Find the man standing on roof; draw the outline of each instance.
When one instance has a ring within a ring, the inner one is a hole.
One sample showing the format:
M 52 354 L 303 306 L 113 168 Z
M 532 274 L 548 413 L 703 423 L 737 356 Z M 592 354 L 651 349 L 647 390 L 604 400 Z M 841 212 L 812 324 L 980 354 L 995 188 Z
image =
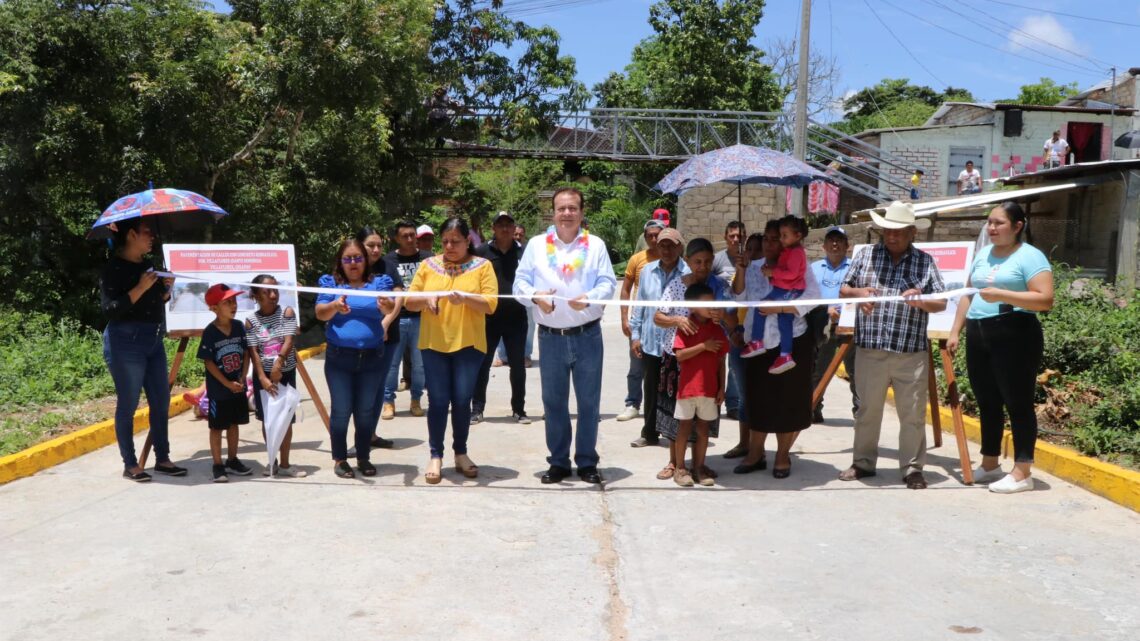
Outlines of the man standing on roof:
M 1045 140 L 1043 151 L 1045 156 L 1045 169 L 1051 169 L 1063 165 L 1071 150 L 1069 145 L 1066 140 L 1060 137 L 1060 130 L 1053 131 L 1052 138 Z

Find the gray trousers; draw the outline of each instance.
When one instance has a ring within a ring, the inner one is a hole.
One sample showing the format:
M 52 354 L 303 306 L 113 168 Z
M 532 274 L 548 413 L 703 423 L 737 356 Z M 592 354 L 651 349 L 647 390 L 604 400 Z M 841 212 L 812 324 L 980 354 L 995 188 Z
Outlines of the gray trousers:
M 927 352 L 899 353 L 856 347 L 856 368 L 858 375 L 855 380 L 859 404 L 855 419 L 853 465 L 864 471 L 875 471 L 878 455 L 878 445 L 888 386 L 893 387 L 897 414 L 900 426 L 898 455 L 900 471 L 904 477 L 908 474 L 921 471 L 926 460 L 925 411 L 928 399 L 928 356 Z

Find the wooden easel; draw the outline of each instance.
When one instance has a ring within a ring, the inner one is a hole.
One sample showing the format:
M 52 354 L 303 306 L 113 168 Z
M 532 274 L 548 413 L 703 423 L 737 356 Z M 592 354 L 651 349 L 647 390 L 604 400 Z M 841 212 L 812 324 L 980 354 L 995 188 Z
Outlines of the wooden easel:
M 201 338 L 202 330 L 183 330 L 169 332 L 167 336 L 171 338 L 178 338 L 179 342 L 175 356 L 172 363 L 168 378 L 169 389 L 173 389 L 191 337 Z M 296 358 L 297 369 L 327 430 L 329 430 L 329 416 L 326 408 L 315 388 L 314 384 L 301 358 Z M 152 446 L 152 434 L 148 431 L 139 459 L 139 466 L 145 468 Z
M 934 447 L 940 447 L 942 443 L 941 419 L 939 410 L 938 391 L 933 355 L 934 344 L 936 340 L 942 359 L 944 372 L 947 382 L 949 402 L 953 418 L 953 425 L 964 483 L 971 486 L 974 482 L 973 472 L 970 460 L 955 375 L 953 368 L 953 358 L 947 347 L 947 336 L 940 332 L 929 332 L 930 346 L 928 352 L 928 395 L 933 431 Z M 812 407 L 817 407 L 844 358 L 853 345 L 853 329 L 841 327 L 836 329 L 838 335 L 846 339 L 841 343 L 818 385 L 813 392 Z

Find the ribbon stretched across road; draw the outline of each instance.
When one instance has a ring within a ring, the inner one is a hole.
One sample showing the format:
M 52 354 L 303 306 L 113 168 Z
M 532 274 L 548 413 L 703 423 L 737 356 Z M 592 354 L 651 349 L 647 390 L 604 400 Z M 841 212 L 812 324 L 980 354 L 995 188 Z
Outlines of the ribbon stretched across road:
M 658 301 L 612 299 L 588 301 L 590 305 L 641 307 L 668 307 L 721 309 L 733 308 L 811 307 L 827 305 L 912 301 L 947 300 L 975 294 L 979 290 L 975 288 L 960 288 L 944 292 L 907 297 L 899 295 L 881 295 L 868 297 L 846 298 L 795 299 L 788 301 Z M 453 293 L 465 296 L 484 296 L 480 294 L 457 291 L 435 291 L 427 292 L 352 290 L 294 285 L 235 283 L 239 287 L 273 289 L 302 293 L 331 295 L 336 297 L 345 296 L 383 298 L 428 298 L 445 297 Z M 557 302 L 568 302 L 576 299 L 555 294 L 538 294 L 532 297 L 509 294 L 497 294 L 494 298 L 519 300 L 530 299 L 545 299 Z M 211 280 L 168 272 L 154 271 L 158 277 L 204 282 Z

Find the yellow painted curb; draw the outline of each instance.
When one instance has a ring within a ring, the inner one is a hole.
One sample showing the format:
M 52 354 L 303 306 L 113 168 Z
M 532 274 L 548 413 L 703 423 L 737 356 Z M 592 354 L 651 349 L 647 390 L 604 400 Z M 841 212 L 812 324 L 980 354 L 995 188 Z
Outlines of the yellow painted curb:
M 0 485 L 38 472 L 116 442 L 113 419 L 85 427 L 70 433 L 36 445 L 22 451 L 0 458 Z M 136 411 L 134 418 L 134 430 L 136 434 L 149 427 L 149 407 Z M 169 415 L 174 416 L 190 409 L 190 405 L 180 397 L 170 399 Z M 299 359 L 305 360 L 325 351 L 325 343 L 296 353 Z
M 1140 473 L 1081 454 L 1069 448 L 1038 440 L 1035 449 L 1035 468 L 1042 470 L 1135 511 L 1140 512 Z M 963 421 L 966 437 L 975 442 L 981 442 L 981 427 L 978 419 L 964 414 Z M 953 416 L 950 408 L 939 405 L 942 431 L 953 434 Z M 1005 429 L 1002 440 L 1002 452 L 1007 459 L 1012 449 L 1012 433 Z M 926 410 L 927 423 L 932 423 L 929 405 Z M 893 390 L 888 387 L 888 398 L 893 402 Z

